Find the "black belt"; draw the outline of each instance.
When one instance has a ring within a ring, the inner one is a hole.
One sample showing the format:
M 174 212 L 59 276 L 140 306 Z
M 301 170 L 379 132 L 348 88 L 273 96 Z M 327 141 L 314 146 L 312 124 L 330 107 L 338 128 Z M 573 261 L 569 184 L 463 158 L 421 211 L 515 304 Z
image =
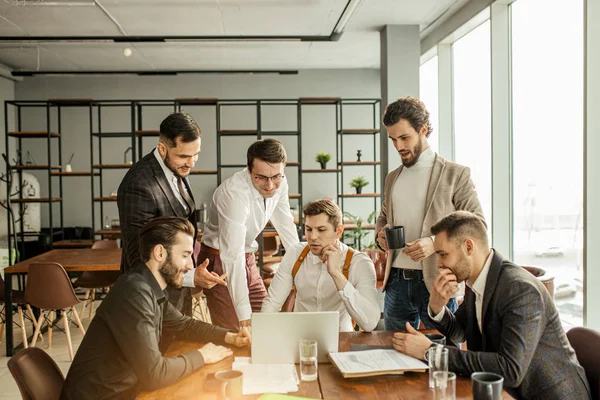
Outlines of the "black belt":
M 393 268 L 393 270 L 397 270 L 397 272 L 396 272 L 399 276 L 405 280 L 411 280 L 415 279 L 419 280 L 423 280 L 423 275 L 422 270 L 403 269 L 401 268 Z

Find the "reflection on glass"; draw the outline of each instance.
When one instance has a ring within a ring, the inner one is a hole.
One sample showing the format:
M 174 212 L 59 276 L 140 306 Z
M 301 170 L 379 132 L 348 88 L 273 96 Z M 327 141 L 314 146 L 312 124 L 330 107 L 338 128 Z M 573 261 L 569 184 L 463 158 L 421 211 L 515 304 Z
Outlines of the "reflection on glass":
M 489 230 L 488 231 L 491 238 L 491 89 L 490 40 L 490 24 L 488 20 L 454 43 L 453 50 L 454 116 L 455 158 L 457 163 L 468 166 L 471 170 L 471 178 L 474 182 Z
M 433 151 L 438 152 L 439 150 L 439 139 L 438 104 L 438 56 L 435 56 L 420 66 L 420 99 L 425 105 L 430 114 L 430 120 L 433 129 L 431 134 L 428 139 L 429 144 Z
M 513 136 L 513 156 L 514 258 L 516 263 L 541 267 L 555 276 L 555 301 L 565 327 L 583 324 L 583 318 L 583 161 L 583 1 L 570 2 L 568 6 L 561 0 L 518 0 L 511 5 L 512 19 Z

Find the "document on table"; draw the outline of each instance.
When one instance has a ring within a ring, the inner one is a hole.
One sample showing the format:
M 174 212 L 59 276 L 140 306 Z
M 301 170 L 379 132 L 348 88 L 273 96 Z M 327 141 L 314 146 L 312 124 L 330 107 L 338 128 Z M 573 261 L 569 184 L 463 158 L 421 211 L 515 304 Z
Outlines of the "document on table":
M 252 364 L 249 357 L 236 357 L 233 364 L 232 369 L 243 372 L 242 389 L 244 395 L 268 393 L 288 393 L 298 391 L 299 381 L 295 365 L 293 364 Z
M 423 371 L 428 369 L 428 365 L 415 358 L 408 356 L 394 350 L 378 349 L 372 350 L 330 353 L 329 356 L 333 363 L 340 371 L 344 377 L 353 377 L 377 375 L 392 374 L 400 374 L 406 371 Z

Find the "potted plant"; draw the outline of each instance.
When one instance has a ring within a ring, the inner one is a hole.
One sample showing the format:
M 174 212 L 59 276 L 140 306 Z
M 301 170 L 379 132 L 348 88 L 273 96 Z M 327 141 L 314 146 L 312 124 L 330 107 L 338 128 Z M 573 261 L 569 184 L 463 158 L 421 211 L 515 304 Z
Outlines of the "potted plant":
M 365 176 L 360 176 L 356 178 L 355 178 L 350 181 L 350 186 L 355 188 L 357 194 L 361 194 L 362 190 L 362 186 L 363 187 L 369 184 L 369 182 L 363 177 Z
M 351 239 L 353 247 L 358 250 L 373 249 L 377 249 L 377 244 L 373 241 L 364 247 L 363 241 L 369 233 L 366 228 L 363 228 L 364 219 L 348 212 L 344 212 L 345 223 L 350 222 L 353 226 L 344 231 L 344 239 Z M 369 224 L 374 224 L 379 213 L 378 210 L 375 210 L 367 216 L 366 222 Z
M 321 169 L 326 169 L 326 163 L 331 160 L 331 155 L 330 153 L 320 152 L 316 154 L 315 160 L 320 163 L 321 167 Z

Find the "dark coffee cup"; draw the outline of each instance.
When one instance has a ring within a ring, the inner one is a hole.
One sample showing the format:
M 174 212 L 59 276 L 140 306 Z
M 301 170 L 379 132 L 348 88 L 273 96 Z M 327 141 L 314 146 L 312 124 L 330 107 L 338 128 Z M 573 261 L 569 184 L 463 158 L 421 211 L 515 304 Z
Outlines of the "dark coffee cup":
M 406 247 L 405 243 L 404 226 L 394 226 L 392 227 L 385 228 L 386 240 L 388 249 L 400 249 Z
M 475 372 L 471 374 L 473 395 L 475 400 L 502 400 L 503 382 L 503 377 L 495 373 L 483 372 Z
M 437 344 L 444 345 L 446 344 L 446 339 L 444 335 L 440 334 L 430 333 L 428 333 L 424 335 L 432 342 Z

